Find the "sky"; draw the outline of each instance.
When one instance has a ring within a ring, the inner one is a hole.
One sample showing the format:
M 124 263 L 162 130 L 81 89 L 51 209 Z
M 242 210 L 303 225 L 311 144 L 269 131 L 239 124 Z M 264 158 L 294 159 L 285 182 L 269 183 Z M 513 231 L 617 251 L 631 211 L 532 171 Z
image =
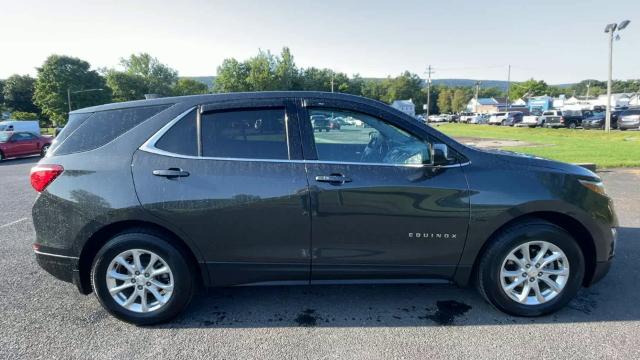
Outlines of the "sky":
M 178 71 L 181 76 L 215 76 L 217 68 L 225 58 L 247 59 L 262 49 L 277 53 L 285 46 L 290 48 L 299 67 L 327 67 L 337 71 L 369 77 L 396 76 L 406 69 L 424 77 L 428 64 L 434 68 L 433 78 L 458 78 L 506 80 L 508 64 L 512 65 L 511 80 L 518 81 L 533 78 L 556 84 L 576 82 L 588 78 L 607 79 L 608 35 L 603 32 L 605 24 L 629 19 L 632 23 L 620 33 L 621 40 L 614 42 L 614 79 L 640 79 L 640 0 L 539 0 L 457 1 L 453 0 L 379 1 L 334 0 L 312 1 L 269 0 L 265 1 L 235 0 L 231 1 L 161 0 L 150 1 L 130 0 L 0 0 L 0 79 L 16 73 L 36 75 L 36 70 L 50 54 L 70 55 L 89 61 L 93 68 L 117 67 L 119 59 L 133 53 L 147 52 Z

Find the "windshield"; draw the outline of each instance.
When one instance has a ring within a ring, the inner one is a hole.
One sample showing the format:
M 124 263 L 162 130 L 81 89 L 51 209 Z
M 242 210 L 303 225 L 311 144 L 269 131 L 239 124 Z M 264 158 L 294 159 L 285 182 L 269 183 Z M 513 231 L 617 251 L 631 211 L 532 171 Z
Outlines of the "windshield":
M 10 133 L 2 132 L 0 132 L 0 142 L 7 142 L 11 135 Z

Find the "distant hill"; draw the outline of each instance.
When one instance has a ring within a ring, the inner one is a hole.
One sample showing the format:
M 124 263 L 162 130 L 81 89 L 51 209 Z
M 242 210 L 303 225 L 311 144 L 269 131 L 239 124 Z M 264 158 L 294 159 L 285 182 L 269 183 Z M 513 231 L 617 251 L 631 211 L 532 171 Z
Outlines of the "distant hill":
M 433 79 L 431 84 L 438 85 L 443 85 L 451 87 L 474 87 L 477 80 L 471 79 Z M 480 80 L 481 84 L 481 88 L 498 88 L 505 92 L 507 88 L 507 81 L 501 80 Z M 186 76 L 182 77 L 199 81 L 210 87 L 215 83 L 215 76 L 193 76 L 195 77 Z M 385 78 L 365 78 L 365 80 L 383 81 Z M 575 84 L 559 84 L 554 86 L 565 88 Z M 516 83 L 518 82 L 512 82 L 512 85 Z

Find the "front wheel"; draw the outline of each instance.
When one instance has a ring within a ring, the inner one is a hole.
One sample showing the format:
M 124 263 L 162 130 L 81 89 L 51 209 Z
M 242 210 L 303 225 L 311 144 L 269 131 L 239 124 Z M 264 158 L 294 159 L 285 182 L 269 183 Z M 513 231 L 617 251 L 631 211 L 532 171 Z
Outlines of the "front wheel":
M 573 122 L 569 124 L 569 128 L 572 129 L 576 129 L 576 123 L 573 123 Z
M 114 316 L 124 321 L 139 325 L 148 325 L 168 321 L 177 315 L 189 304 L 195 289 L 194 275 L 184 254 L 163 237 L 140 230 L 120 234 L 111 239 L 97 254 L 92 267 L 91 278 L 94 291 L 102 306 Z
M 573 237 L 562 228 L 542 220 L 530 220 L 502 230 L 492 241 L 480 260 L 477 271 L 477 285 L 480 293 L 496 308 L 509 314 L 519 316 L 539 316 L 554 312 L 566 305 L 576 294 L 582 284 L 585 264 L 581 249 Z

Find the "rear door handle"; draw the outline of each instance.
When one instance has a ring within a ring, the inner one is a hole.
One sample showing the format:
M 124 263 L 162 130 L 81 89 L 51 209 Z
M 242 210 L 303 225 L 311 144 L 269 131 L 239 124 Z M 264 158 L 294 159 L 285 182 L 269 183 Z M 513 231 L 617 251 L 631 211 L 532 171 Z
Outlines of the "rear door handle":
M 153 175 L 158 176 L 169 178 L 169 179 L 181 177 L 187 177 L 190 175 L 189 172 L 183 170 L 178 168 L 169 168 L 171 169 L 155 170 L 153 171 Z
M 335 184 L 342 184 L 347 183 L 352 181 L 352 179 L 343 175 L 339 174 L 333 174 L 331 175 L 320 175 L 315 177 L 315 180 L 319 182 L 325 182 Z

